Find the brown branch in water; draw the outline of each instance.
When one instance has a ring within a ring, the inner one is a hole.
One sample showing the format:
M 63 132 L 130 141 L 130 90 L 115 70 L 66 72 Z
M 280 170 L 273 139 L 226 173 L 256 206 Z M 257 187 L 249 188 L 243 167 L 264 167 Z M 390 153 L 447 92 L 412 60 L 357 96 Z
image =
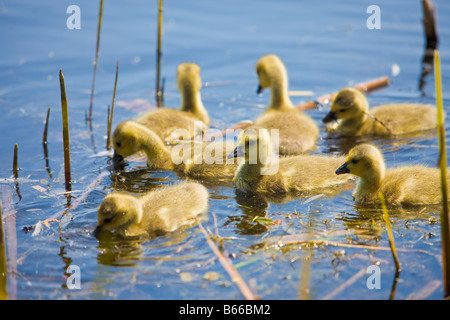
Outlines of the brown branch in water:
M 209 246 L 217 257 L 219 261 L 222 265 L 233 281 L 238 287 L 246 300 L 255 300 L 257 299 L 253 294 L 250 289 L 244 281 L 233 265 L 229 259 L 223 255 L 211 239 L 201 223 L 199 221 L 199 226 L 204 235 Z
M 95 85 L 96 73 L 97 69 L 99 52 L 100 36 L 102 18 L 103 4 L 103 0 L 100 0 L 100 5 L 98 21 L 97 39 L 96 46 L 96 52 L 94 66 L 93 76 L 93 80 L 91 90 L 90 104 L 89 109 L 89 113 L 88 120 L 92 129 L 92 114 L 93 104 Z
M 18 178 L 18 144 L 16 143 L 14 147 L 13 165 L 13 174 L 16 179 Z

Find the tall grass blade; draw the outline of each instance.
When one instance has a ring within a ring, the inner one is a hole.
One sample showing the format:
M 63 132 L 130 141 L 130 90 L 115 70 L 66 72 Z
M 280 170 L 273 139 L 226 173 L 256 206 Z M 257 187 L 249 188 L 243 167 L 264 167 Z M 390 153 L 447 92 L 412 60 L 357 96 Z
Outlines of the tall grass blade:
M 450 233 L 449 222 L 448 199 L 447 170 L 446 144 L 445 137 L 444 116 L 441 79 L 440 57 L 438 50 L 434 50 L 434 68 L 436 92 L 437 118 L 437 127 L 440 153 L 439 156 L 439 164 L 441 175 L 441 183 L 442 199 L 443 206 L 441 214 L 442 253 L 443 271 L 443 281 L 444 297 L 447 298 L 450 296 Z
M 62 119 L 63 127 L 63 134 L 64 156 L 65 178 L 65 187 L 67 192 L 71 190 L 71 177 L 70 154 L 69 128 L 68 112 L 67 99 L 66 94 L 64 77 L 61 69 L 59 73 L 61 96 Z
M 109 112 L 108 113 L 108 120 L 107 139 L 107 150 L 110 150 L 111 146 L 111 136 L 113 117 L 114 112 L 115 98 L 117 85 L 119 66 L 119 61 L 117 61 L 116 70 L 115 80 L 113 94 L 111 109 L 107 109 L 111 111 Z
M 91 125 L 92 117 L 93 102 L 94 96 L 95 84 L 96 74 L 98 63 L 99 49 L 100 39 L 100 35 L 102 19 L 103 4 L 103 0 L 100 0 L 100 5 L 98 23 L 97 37 L 96 48 L 96 52 L 94 66 L 93 79 L 92 84 L 90 101 L 89 112 L 88 120 Z

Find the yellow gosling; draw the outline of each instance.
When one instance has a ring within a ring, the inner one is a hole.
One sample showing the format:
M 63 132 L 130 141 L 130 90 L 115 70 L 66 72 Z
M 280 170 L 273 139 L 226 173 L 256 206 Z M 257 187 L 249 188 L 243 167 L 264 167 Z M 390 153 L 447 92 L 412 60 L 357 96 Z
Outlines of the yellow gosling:
M 243 190 L 251 192 L 282 193 L 298 192 L 318 190 L 339 185 L 350 180 L 348 176 L 343 179 L 334 175 L 334 166 L 341 163 L 346 158 L 337 156 L 305 155 L 290 156 L 281 158 L 274 154 L 276 147 L 272 145 L 270 136 L 268 131 L 264 129 L 249 128 L 239 134 L 238 145 L 234 152 L 231 156 L 243 155 L 246 159 L 239 166 L 235 173 L 233 181 L 237 188 Z
M 157 235 L 173 231 L 190 222 L 198 215 L 207 211 L 208 205 L 208 192 L 206 188 L 200 184 L 195 182 L 184 182 L 173 186 L 165 187 L 137 196 L 121 192 L 113 192 L 107 195 L 98 209 L 98 220 L 94 235 L 98 235 L 105 230 L 126 237 Z
M 319 128 L 311 118 L 297 109 L 291 101 L 288 92 L 288 78 L 286 69 L 283 63 L 278 56 L 272 54 L 261 57 L 257 62 L 256 69 L 259 79 L 258 93 L 262 92 L 263 89 L 269 87 L 271 91 L 271 99 L 267 109 L 263 114 L 254 121 L 254 126 L 269 129 L 279 129 L 280 147 L 279 153 L 283 155 L 300 154 L 310 151 L 315 148 L 319 132 Z
M 168 143 L 174 143 L 177 139 L 175 131 L 178 129 L 183 129 L 188 131 L 192 137 L 200 135 L 207 130 L 210 122 L 207 112 L 202 102 L 200 91 L 201 86 L 200 67 L 194 63 L 181 63 L 177 69 L 177 83 L 181 96 L 181 105 L 180 110 L 177 110 L 164 107 L 150 111 L 139 117 L 134 120 L 152 130 L 164 141 Z M 116 131 L 121 129 L 116 128 Z
M 153 131 L 134 121 L 125 121 L 119 125 L 112 138 L 113 146 L 115 150 L 115 156 L 127 157 L 136 153 L 143 152 L 147 158 L 147 165 L 152 169 L 174 170 L 178 174 L 194 178 L 208 178 L 227 177 L 232 178 L 237 167 L 237 162 L 227 159 L 227 154 L 234 149 L 235 144 L 231 142 L 202 142 L 192 141 L 178 144 L 170 149 Z
M 344 164 L 337 169 L 335 174 L 339 175 L 348 173 L 360 177 L 358 184 L 353 193 L 354 200 L 358 203 L 363 204 L 379 204 L 378 192 L 382 192 L 387 204 L 391 206 L 408 206 L 432 204 L 439 204 L 442 200 L 440 185 L 440 173 L 439 169 L 426 167 L 417 165 L 394 168 L 386 170 L 385 162 L 381 151 L 375 146 L 368 144 L 361 144 L 351 149 Z
M 359 90 L 352 88 L 344 88 L 337 93 L 333 99 L 330 112 L 323 118 L 323 122 L 328 126 L 327 131 L 334 132 L 344 135 L 360 136 L 365 135 L 372 135 L 393 136 L 433 129 L 436 129 L 437 121 L 437 110 L 435 106 L 431 105 L 406 103 L 398 104 L 391 104 L 375 107 L 369 110 L 369 104 L 364 94 Z M 337 124 L 332 123 L 337 120 Z

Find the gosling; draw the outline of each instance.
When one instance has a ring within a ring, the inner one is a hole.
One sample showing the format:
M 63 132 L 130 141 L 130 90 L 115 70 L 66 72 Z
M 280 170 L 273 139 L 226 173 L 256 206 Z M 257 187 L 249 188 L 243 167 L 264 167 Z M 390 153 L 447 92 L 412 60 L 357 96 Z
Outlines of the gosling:
M 177 139 L 176 129 L 183 129 L 188 131 L 192 137 L 200 135 L 208 129 L 210 120 L 207 112 L 202 102 L 200 91 L 201 86 L 200 67 L 194 63 L 181 63 L 177 69 L 177 83 L 181 96 L 181 106 L 179 110 L 163 107 L 150 111 L 135 119 L 135 121 L 154 131 L 161 139 L 167 143 L 172 144 L 176 143 Z M 120 130 L 118 126 L 115 131 Z
M 361 136 L 365 135 L 386 136 L 396 136 L 421 131 L 436 129 L 437 123 L 437 110 L 435 106 L 431 105 L 406 103 L 382 105 L 369 110 L 369 104 L 364 94 L 359 90 L 352 88 L 344 88 L 337 93 L 332 101 L 331 111 L 323 118 L 323 122 L 327 125 L 327 131 L 344 135 Z M 337 125 L 333 125 L 332 121 L 337 121 Z
M 124 158 L 137 153 L 142 152 L 146 155 L 148 167 L 152 169 L 168 170 L 172 170 L 180 175 L 198 179 L 219 178 L 232 178 L 237 167 L 237 162 L 227 160 L 227 156 L 235 147 L 235 143 L 230 141 L 204 142 L 189 141 L 185 144 L 181 143 L 175 146 L 171 150 L 153 131 L 138 123 L 130 120 L 119 124 L 118 129 L 113 135 L 112 140 L 115 151 L 115 157 L 119 156 Z
M 305 153 L 314 149 L 318 138 L 319 129 L 315 122 L 308 116 L 297 109 L 292 102 L 288 94 L 288 78 L 286 69 L 283 63 L 278 56 L 271 54 L 259 59 L 256 66 L 256 70 L 259 79 L 258 94 L 262 92 L 265 88 L 270 87 L 271 93 L 271 100 L 265 112 L 254 121 L 254 126 L 269 129 L 279 129 L 280 155 L 289 155 Z
M 158 235 L 174 231 L 182 226 L 187 224 L 195 219 L 199 215 L 206 212 L 208 208 L 208 190 L 202 185 L 195 182 L 184 182 L 176 185 L 162 188 L 137 196 L 121 192 L 113 192 L 107 195 L 98 209 L 98 220 L 94 235 L 98 236 L 101 232 L 108 231 L 123 237 L 136 237 Z
M 278 158 L 275 153 L 276 149 L 276 142 L 272 145 L 270 133 L 265 129 L 259 128 L 249 128 L 239 134 L 238 141 L 238 146 L 230 156 L 231 157 L 242 155 L 245 159 L 236 170 L 233 182 L 238 189 L 250 192 L 275 193 L 285 193 L 321 190 L 324 188 L 333 187 L 344 183 L 350 180 L 348 177 L 343 178 L 334 176 L 334 166 L 341 163 L 346 158 L 339 156 L 301 155 Z
M 339 167 L 336 171 L 336 175 L 349 174 L 354 175 L 360 178 L 356 188 L 353 193 L 354 200 L 360 204 L 379 204 L 379 191 L 383 194 L 387 204 L 391 206 L 409 206 L 441 203 L 442 199 L 440 187 L 440 170 L 436 168 L 429 168 L 421 165 L 399 167 L 386 170 L 385 162 L 381 151 L 376 147 L 370 144 L 361 144 L 351 149 L 344 164 Z

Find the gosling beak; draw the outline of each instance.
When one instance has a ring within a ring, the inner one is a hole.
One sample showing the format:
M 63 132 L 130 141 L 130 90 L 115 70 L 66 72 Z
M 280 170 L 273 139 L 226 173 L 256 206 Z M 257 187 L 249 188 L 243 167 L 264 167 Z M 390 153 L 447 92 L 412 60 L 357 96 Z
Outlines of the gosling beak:
M 259 83 L 257 89 L 257 94 L 260 94 L 264 89 Z
M 93 232 L 93 234 L 96 238 L 98 236 L 101 231 L 101 226 L 97 226 Z
M 336 114 L 333 112 L 331 111 L 322 119 L 323 123 L 328 123 L 332 121 L 336 121 L 337 119 Z
M 339 167 L 335 172 L 337 175 L 343 174 L 350 173 L 350 171 L 347 166 L 347 163 L 345 163 Z
M 122 161 L 124 159 L 123 156 L 120 155 L 115 152 L 117 151 L 114 151 L 113 158 L 113 162 L 117 163 Z
M 242 152 L 242 147 L 239 146 L 235 148 L 228 156 L 228 158 L 236 158 L 244 155 L 243 150 Z

